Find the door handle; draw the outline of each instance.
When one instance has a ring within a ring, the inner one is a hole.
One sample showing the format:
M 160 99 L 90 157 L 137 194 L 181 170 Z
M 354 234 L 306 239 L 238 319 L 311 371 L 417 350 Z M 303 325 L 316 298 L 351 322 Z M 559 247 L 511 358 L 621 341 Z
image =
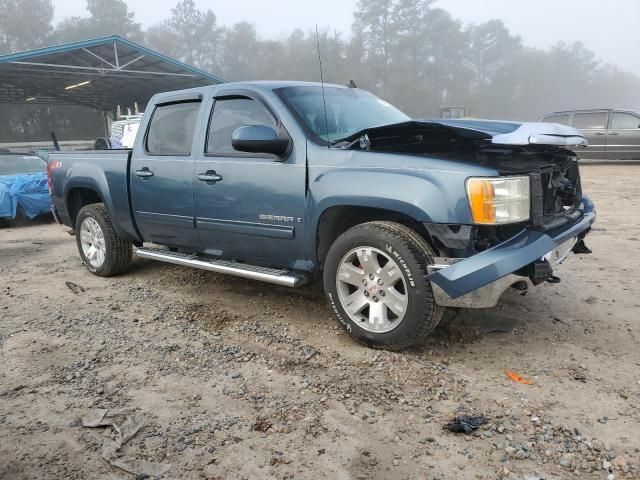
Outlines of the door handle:
M 144 167 L 140 170 L 136 170 L 135 173 L 138 177 L 145 179 L 146 178 L 152 177 L 154 174 L 148 167 Z
M 197 175 L 198 180 L 206 182 L 212 184 L 222 180 L 222 177 L 219 175 L 213 170 L 209 170 L 205 173 L 201 173 Z
M 613 136 L 614 135 L 619 135 L 619 133 L 617 132 L 609 132 L 609 135 Z
M 603 132 L 595 132 L 594 135 L 601 136 L 606 134 Z

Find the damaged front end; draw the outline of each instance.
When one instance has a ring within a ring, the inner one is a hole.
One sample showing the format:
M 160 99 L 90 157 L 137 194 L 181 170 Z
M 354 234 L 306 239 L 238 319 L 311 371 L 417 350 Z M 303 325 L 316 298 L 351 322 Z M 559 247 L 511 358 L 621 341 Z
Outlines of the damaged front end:
M 554 274 L 554 267 L 563 262 L 570 253 L 591 253 L 583 241 L 596 217 L 593 203 L 582 194 L 578 163 L 573 153 L 560 148 L 538 146 L 534 147 L 495 147 L 478 152 L 475 160 L 491 166 L 502 175 L 526 175 L 529 180 L 529 215 L 527 221 L 498 225 L 424 225 L 434 244 L 447 260 L 439 260 L 431 270 L 430 278 L 437 301 L 442 306 L 484 308 L 494 306 L 505 291 L 512 287 L 524 292 L 533 286 L 544 282 L 557 283 L 561 280 Z
M 581 216 L 579 222 L 553 233 L 525 228 L 513 236 L 485 250 L 467 257 L 438 257 L 435 264 L 429 267 L 429 276 L 436 301 L 441 306 L 473 308 L 487 308 L 495 306 L 504 292 L 512 288 L 524 293 L 534 286 L 544 282 L 557 283 L 561 280 L 554 274 L 554 268 L 565 260 L 571 253 L 582 254 L 590 252 L 584 243 L 584 239 L 596 217 L 592 202 L 585 198 L 580 208 Z
M 473 220 L 473 224 L 424 224 L 429 239 L 439 255 L 434 265 L 429 267 L 429 276 L 437 303 L 443 306 L 475 308 L 494 307 L 505 290 L 512 288 L 525 292 L 532 286 L 545 282 L 557 283 L 561 280 L 554 273 L 554 267 L 563 262 L 570 253 L 591 253 L 583 241 L 597 215 L 590 200 L 583 196 L 577 158 L 567 146 L 585 146 L 587 142 L 579 131 L 565 126 L 552 124 L 454 120 L 456 121 L 414 122 L 372 128 L 354 135 L 342 147 L 381 152 L 413 154 L 485 166 L 497 176 L 467 178 L 467 195 Z M 506 197 L 488 206 L 483 196 L 488 191 L 497 198 L 501 194 Z
M 442 255 L 430 269 L 430 277 L 437 303 L 444 306 L 475 308 L 486 308 L 494 306 L 505 291 L 512 287 L 524 293 L 533 286 L 544 282 L 557 283 L 561 280 L 554 274 L 554 268 L 561 263 L 572 253 L 582 254 L 591 253 L 583 241 L 596 217 L 595 209 L 591 201 L 582 195 L 577 160 L 568 151 L 524 153 L 531 156 L 528 161 L 507 162 L 506 158 L 494 157 L 493 164 L 502 175 L 527 173 L 530 183 L 530 215 L 527 221 L 503 225 L 458 225 L 424 224 L 434 245 Z M 512 153 L 508 156 L 514 161 L 524 152 Z

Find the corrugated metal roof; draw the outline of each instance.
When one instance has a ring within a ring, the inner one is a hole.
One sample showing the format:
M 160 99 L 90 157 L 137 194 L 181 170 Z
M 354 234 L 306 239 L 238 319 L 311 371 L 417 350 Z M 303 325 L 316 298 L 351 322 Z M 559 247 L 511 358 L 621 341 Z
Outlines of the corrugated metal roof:
M 227 83 L 224 79 L 117 36 L 109 36 L 0 56 L 0 103 L 31 103 L 83 105 L 105 110 L 112 110 L 116 104 L 129 108 L 135 102 L 143 108 L 152 95 L 159 92 L 182 89 L 212 84 Z

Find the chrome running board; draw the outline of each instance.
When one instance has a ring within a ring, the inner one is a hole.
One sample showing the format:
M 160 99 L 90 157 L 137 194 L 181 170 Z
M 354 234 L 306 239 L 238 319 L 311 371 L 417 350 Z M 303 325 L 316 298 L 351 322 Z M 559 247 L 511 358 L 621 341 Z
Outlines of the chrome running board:
M 298 287 L 307 283 L 307 277 L 285 270 L 272 269 L 264 267 L 229 261 L 208 259 L 202 257 L 163 250 L 150 248 L 138 248 L 135 253 L 141 257 L 148 258 L 164 262 L 227 274 L 276 284 L 291 287 Z

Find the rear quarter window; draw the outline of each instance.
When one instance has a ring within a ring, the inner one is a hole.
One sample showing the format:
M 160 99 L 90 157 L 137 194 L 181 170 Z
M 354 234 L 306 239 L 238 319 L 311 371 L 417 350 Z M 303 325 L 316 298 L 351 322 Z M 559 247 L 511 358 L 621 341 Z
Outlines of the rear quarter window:
M 201 102 L 182 102 L 156 106 L 151 119 L 146 140 L 146 150 L 148 154 L 189 156 L 191 152 L 197 117 Z

